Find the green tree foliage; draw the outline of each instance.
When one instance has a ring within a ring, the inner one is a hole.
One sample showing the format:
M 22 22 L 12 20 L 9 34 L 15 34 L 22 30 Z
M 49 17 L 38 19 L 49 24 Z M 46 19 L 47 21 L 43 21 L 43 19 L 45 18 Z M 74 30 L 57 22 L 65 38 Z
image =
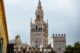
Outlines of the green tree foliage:
M 75 42 L 75 44 L 73 46 L 69 45 L 67 46 L 64 52 L 65 53 L 80 53 L 80 42 Z

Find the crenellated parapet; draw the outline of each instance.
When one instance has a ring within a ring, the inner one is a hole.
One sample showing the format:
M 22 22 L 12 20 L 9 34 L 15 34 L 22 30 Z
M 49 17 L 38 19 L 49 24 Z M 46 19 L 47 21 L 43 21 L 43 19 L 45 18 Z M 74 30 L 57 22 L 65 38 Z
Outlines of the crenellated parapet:
M 52 38 L 53 37 L 61 38 L 59 37 L 63 38 L 61 37 L 66 37 L 66 34 L 53 34 Z
M 66 40 L 66 34 L 53 34 L 52 37 L 54 42 L 65 42 Z

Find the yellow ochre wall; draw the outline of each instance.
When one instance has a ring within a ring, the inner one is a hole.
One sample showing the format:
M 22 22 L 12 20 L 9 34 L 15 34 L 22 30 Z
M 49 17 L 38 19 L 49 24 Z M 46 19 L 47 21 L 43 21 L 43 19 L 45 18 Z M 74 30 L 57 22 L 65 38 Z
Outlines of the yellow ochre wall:
M 3 0 L 0 0 L 0 38 L 4 39 L 3 40 L 3 53 L 7 53 L 7 49 L 8 39 L 8 35 L 7 28 L 6 19 L 5 12 Z

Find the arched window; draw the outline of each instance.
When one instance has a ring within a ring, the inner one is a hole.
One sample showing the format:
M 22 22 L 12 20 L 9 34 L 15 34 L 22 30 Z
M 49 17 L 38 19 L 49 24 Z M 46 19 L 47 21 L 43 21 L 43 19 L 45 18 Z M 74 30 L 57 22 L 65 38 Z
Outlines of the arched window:
M 40 32 L 42 32 L 42 28 L 40 28 Z
M 38 28 L 38 31 L 41 32 L 42 32 L 42 28 Z
M 38 29 L 38 28 L 36 25 L 36 33 Z
M 40 20 L 40 15 L 37 15 L 38 20 Z

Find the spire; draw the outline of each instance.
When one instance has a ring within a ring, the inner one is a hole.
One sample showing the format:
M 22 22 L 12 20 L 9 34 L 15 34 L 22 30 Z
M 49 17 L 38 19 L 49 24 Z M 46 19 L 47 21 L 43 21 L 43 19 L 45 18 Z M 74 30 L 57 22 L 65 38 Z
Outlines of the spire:
M 40 0 L 39 0 L 38 7 L 38 9 L 42 9 L 41 2 Z
M 38 5 L 36 12 L 36 20 L 34 21 L 42 21 L 43 19 L 43 11 L 41 3 L 41 1 L 39 0 Z

